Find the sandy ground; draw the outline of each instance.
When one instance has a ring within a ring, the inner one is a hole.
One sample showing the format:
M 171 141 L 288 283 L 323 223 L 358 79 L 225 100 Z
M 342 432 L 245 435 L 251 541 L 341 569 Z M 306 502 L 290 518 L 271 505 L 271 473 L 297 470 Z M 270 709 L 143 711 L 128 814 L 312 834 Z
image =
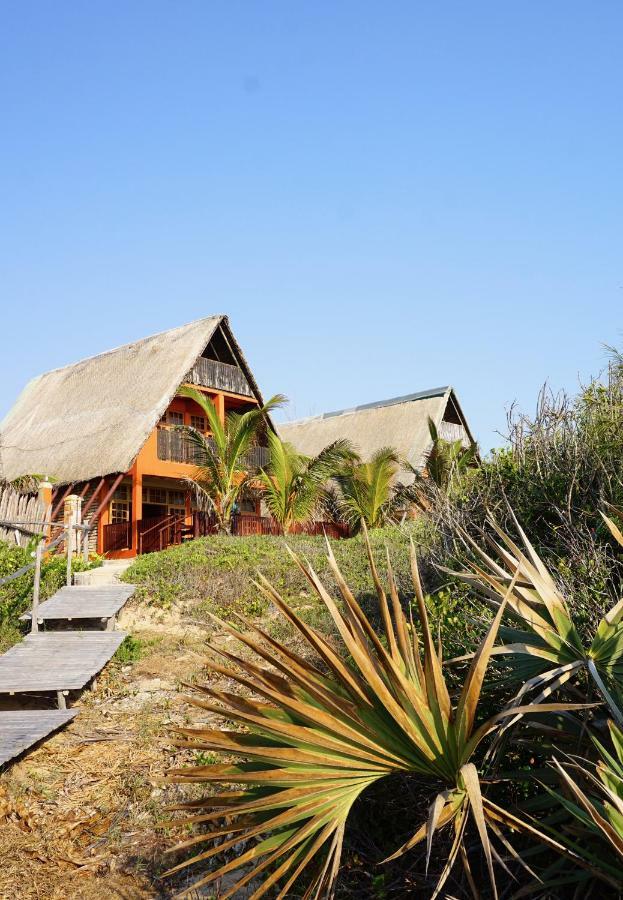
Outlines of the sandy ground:
M 174 885 L 159 876 L 170 863 L 164 851 L 174 843 L 164 806 L 182 799 L 181 788 L 161 783 L 166 768 L 184 762 L 171 745 L 170 726 L 207 720 L 206 715 L 184 703 L 179 683 L 204 678 L 206 628 L 177 612 L 165 614 L 131 605 L 122 616 L 119 626 L 141 641 L 141 658 L 131 663 L 111 662 L 97 680 L 97 685 L 72 703 L 81 712 L 69 726 L 20 758 L 0 776 L 0 897 L 4 900 L 87 898 L 155 898 L 172 896 Z

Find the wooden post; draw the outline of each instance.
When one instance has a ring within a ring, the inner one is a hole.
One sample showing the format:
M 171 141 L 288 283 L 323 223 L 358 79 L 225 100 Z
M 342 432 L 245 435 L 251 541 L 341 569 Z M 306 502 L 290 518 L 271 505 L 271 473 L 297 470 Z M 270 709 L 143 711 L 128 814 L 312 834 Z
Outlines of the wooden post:
M 83 559 L 85 564 L 88 564 L 89 560 L 89 540 L 90 530 L 87 526 L 83 526 L 82 534 L 83 546 Z
M 44 540 L 43 536 L 37 545 L 35 553 L 35 565 L 34 574 L 33 597 L 31 613 L 31 633 L 36 633 L 38 630 L 38 609 L 40 592 L 41 566 Z
M 72 551 L 73 529 L 71 525 L 68 525 L 66 532 L 66 549 L 67 553 L 66 560 L 66 585 L 71 587 L 72 581 Z
M 143 481 L 142 472 L 139 472 L 137 464 L 135 464 L 132 470 L 131 499 L 131 536 L 130 545 L 137 555 L 139 552 L 139 523 L 142 519 L 143 515 L 142 509 L 143 503 Z

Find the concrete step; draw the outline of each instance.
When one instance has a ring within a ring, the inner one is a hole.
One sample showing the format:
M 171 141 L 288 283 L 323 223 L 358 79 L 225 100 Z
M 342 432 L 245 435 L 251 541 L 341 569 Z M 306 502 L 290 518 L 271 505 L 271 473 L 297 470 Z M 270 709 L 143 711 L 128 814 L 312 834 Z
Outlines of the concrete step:
M 90 585 L 99 585 L 114 584 L 120 582 L 120 577 L 129 567 L 134 560 L 124 560 L 106 560 L 102 566 L 85 572 L 76 573 L 74 577 L 74 584 L 83 586 Z

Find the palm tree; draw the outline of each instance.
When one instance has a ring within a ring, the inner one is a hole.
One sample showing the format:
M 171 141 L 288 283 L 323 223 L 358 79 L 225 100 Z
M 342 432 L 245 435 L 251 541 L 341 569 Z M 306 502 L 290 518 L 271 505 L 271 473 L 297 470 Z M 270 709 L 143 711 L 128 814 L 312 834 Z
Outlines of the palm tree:
M 276 434 L 271 432 L 268 436 L 270 462 L 267 470 L 261 470 L 258 479 L 261 483 L 266 504 L 272 516 L 280 525 L 284 533 L 288 533 L 294 524 L 307 521 L 312 517 L 321 500 L 328 481 L 354 453 L 348 440 L 337 440 L 323 449 L 317 456 L 311 458 L 298 453 L 292 445 L 281 440 Z
M 452 441 L 447 441 L 440 436 L 433 419 L 429 417 L 428 424 L 432 447 L 428 454 L 425 468 L 429 477 L 445 493 L 449 492 L 453 486 L 463 478 L 468 469 L 474 465 L 477 457 L 477 446 L 473 444 L 466 448 L 460 439 Z
M 355 531 L 362 527 L 362 521 L 368 528 L 374 528 L 396 521 L 404 506 L 401 485 L 397 483 L 396 479 L 400 466 L 399 456 L 394 448 L 384 447 L 375 452 L 369 462 L 362 462 L 360 458 L 351 459 L 335 478 L 341 490 L 341 506 L 343 517 Z
M 179 389 L 179 395 L 190 398 L 200 406 L 207 419 L 211 434 L 207 437 L 197 430 L 188 426 L 181 427 L 191 444 L 196 470 L 191 480 L 198 496 L 215 515 L 219 531 L 229 533 L 231 529 L 231 517 L 240 494 L 256 476 L 244 458 L 256 444 L 269 412 L 286 402 L 284 395 L 276 395 L 264 405 L 241 414 L 230 411 L 222 422 L 212 401 L 195 388 L 185 386 Z

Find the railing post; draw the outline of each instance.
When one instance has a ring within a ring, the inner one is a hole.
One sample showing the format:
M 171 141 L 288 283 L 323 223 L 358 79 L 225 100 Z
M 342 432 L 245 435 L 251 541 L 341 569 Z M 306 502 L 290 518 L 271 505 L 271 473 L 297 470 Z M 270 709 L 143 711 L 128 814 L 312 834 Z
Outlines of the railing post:
M 32 606 L 31 613 L 31 633 L 36 633 L 38 630 L 38 610 L 40 594 L 41 569 L 43 546 L 45 539 L 43 536 L 37 544 L 35 555 L 35 562 Z
M 72 553 L 73 531 L 71 525 L 68 525 L 66 529 L 66 537 L 65 541 L 67 554 L 66 559 L 66 585 L 71 587 L 72 581 Z
M 89 538 L 90 530 L 88 525 L 83 525 L 82 528 L 83 552 L 83 560 L 86 565 L 89 561 Z
M 67 557 L 66 576 L 66 583 L 69 587 L 72 582 L 72 557 L 77 544 L 78 521 L 79 515 L 79 507 L 81 503 L 81 498 L 76 495 L 71 495 L 64 501 L 64 521 L 66 533 L 65 544 Z

